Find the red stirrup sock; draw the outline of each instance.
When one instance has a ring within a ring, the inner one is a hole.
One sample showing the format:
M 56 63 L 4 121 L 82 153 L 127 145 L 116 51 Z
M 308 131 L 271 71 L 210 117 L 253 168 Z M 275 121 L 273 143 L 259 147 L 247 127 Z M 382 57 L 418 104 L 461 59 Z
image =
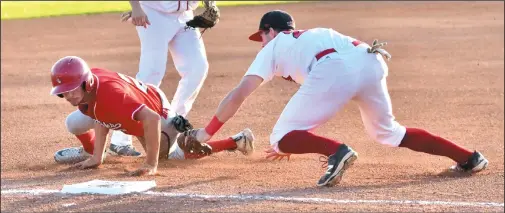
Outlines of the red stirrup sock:
M 89 131 L 85 133 L 80 135 L 76 135 L 76 136 L 82 144 L 85 151 L 90 154 L 93 154 L 95 137 L 95 133 L 94 130 L 89 130 Z
M 237 144 L 236 143 L 232 138 L 228 138 L 228 139 L 216 141 L 211 141 L 207 142 L 208 145 L 212 147 L 212 153 L 216 153 L 220 152 L 224 150 L 234 149 L 237 148 Z
M 430 154 L 449 157 L 450 158 L 458 163 L 465 163 L 469 159 L 473 152 L 450 141 L 438 136 L 436 136 L 422 129 L 412 128 L 408 128 L 405 135 L 401 142 L 400 147 L 405 147 L 415 151 L 428 153 Z
M 334 154 L 342 143 L 337 141 L 313 134 L 305 130 L 294 130 L 285 135 L 279 142 L 278 145 L 281 152 L 295 154 L 314 153 L 318 153 L 327 156 Z
M 207 142 L 208 145 L 212 147 L 212 153 L 217 153 L 226 150 L 233 149 L 237 148 L 236 142 L 231 138 L 226 139 L 217 141 L 211 141 Z M 185 156 L 186 159 L 197 159 L 202 158 L 207 156 L 208 155 L 196 154 L 190 154 L 189 153 L 185 154 Z

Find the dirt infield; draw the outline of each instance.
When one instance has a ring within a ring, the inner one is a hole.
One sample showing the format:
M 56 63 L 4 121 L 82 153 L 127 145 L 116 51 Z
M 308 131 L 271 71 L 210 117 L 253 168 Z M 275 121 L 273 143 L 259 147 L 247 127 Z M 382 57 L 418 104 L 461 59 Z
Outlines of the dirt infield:
M 443 171 L 453 163 L 447 158 L 416 153 L 406 149 L 390 148 L 371 141 L 365 133 L 357 107 L 352 102 L 316 132 L 351 145 L 361 155 L 339 186 L 332 188 L 319 188 L 314 185 L 323 172 L 317 155 L 297 155 L 289 162 L 271 162 L 263 159 L 262 150 L 267 147 L 270 131 L 284 106 L 297 88 L 293 83 L 277 79 L 261 88 L 248 99 L 237 115 L 227 123 L 215 138 L 224 138 L 249 126 L 257 138 L 257 151 L 251 158 L 233 153 L 221 153 L 198 161 L 160 162 L 156 192 L 205 194 L 210 195 L 239 195 L 243 197 L 186 198 L 182 196 L 133 195 L 121 196 L 95 196 L 5 194 L 6 189 L 61 189 L 62 185 L 95 179 L 112 180 L 149 180 L 153 177 L 133 178 L 124 176 L 123 168 L 135 166 L 144 159 L 108 157 L 100 170 L 69 171 L 66 166 L 56 165 L 52 157 L 54 152 L 64 147 L 76 146 L 80 143 L 65 131 L 64 119 L 74 108 L 61 99 L 49 96 L 50 87 L 49 70 L 53 62 L 64 55 L 77 55 L 86 59 L 91 66 L 102 67 L 134 76 L 138 68 L 139 44 L 135 29 L 131 25 L 119 23 L 119 14 L 110 14 L 2 21 L 1 87 L 1 165 L 2 211 L 87 211 L 141 212 L 164 211 L 230 212 L 343 211 L 503 211 L 504 151 L 504 2 L 328 2 L 222 8 L 222 19 L 218 26 L 208 31 L 204 35 L 210 66 L 208 77 L 189 117 L 195 127 L 202 127 L 213 114 L 222 97 L 237 84 L 261 46 L 246 39 L 255 30 L 263 13 L 272 9 L 284 9 L 295 17 L 298 28 L 329 27 L 369 43 L 375 38 L 388 41 L 387 50 L 394 56 L 390 62 L 389 86 L 395 115 L 398 121 L 406 126 L 421 127 L 466 146 L 483 152 L 490 161 L 488 170 L 474 176 L 456 176 Z M 179 78 L 170 58 L 162 87 L 169 97 L 174 94 Z M 325 198 L 336 202 L 301 202 L 263 199 L 267 196 Z M 491 202 L 502 204 L 497 207 L 480 205 L 466 206 L 460 202 Z M 385 202 L 392 200 L 433 201 L 426 204 Z M 434 201 L 453 202 L 443 206 Z M 140 144 L 135 140 L 134 145 L 141 150 Z

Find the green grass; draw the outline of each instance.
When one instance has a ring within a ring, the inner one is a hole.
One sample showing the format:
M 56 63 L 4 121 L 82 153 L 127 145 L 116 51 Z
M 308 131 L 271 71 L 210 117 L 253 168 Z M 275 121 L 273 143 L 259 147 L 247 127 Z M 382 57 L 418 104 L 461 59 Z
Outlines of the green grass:
M 120 12 L 130 10 L 130 6 L 128 1 L 1 1 L 1 20 L 12 19 L 38 18 L 43 17 L 67 15 L 92 14 L 97 13 Z M 281 3 L 285 3 L 288 1 L 217 1 L 217 6 L 256 5 Z

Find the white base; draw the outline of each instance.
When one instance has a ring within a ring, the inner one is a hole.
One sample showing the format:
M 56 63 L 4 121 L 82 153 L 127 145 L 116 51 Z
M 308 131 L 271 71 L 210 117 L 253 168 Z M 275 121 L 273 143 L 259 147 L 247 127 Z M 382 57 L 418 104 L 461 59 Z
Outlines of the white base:
M 79 194 L 80 193 L 103 194 L 112 195 L 125 194 L 135 192 L 143 192 L 157 186 L 154 180 L 150 181 L 112 181 L 94 180 L 91 181 L 69 185 L 64 185 L 61 191 L 63 193 Z

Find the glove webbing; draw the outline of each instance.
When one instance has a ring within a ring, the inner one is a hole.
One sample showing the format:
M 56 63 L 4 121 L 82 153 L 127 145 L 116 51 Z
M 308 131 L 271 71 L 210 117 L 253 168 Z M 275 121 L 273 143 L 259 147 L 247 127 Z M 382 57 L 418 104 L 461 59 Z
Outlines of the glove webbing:
M 382 47 L 388 44 L 385 42 L 379 43 L 377 39 L 375 39 L 372 44 L 371 48 L 368 48 L 368 53 L 378 53 L 382 55 L 384 57 L 389 61 L 392 57 L 387 51 L 381 48 Z

